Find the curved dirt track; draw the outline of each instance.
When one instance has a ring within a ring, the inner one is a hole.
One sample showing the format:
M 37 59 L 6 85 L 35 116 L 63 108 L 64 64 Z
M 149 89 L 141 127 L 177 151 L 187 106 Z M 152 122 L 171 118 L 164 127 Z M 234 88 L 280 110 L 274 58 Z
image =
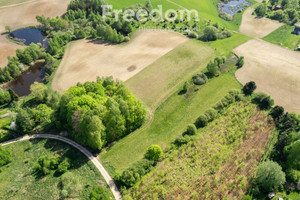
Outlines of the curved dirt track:
M 242 21 L 239 30 L 239 32 L 245 34 L 245 35 L 257 38 L 262 38 L 266 36 L 280 27 L 285 24 L 280 23 L 277 21 L 268 19 L 263 17 L 264 18 L 259 18 L 251 14 L 254 12 L 254 8 L 250 8 L 246 9 L 242 17 Z
M 53 139 L 61 141 L 66 143 L 74 147 L 80 151 L 92 161 L 92 162 L 103 176 L 106 182 L 109 186 L 116 200 L 121 200 L 122 198 L 121 194 L 120 193 L 117 188 L 112 179 L 102 165 L 98 160 L 98 159 L 91 154 L 88 150 L 72 140 L 69 139 L 61 136 L 48 134 L 40 134 L 36 135 L 26 136 L 20 137 L 0 144 L 3 146 L 11 144 L 17 142 L 31 139 L 40 138 Z
M 166 31 L 155 31 L 147 30 L 137 32 L 131 40 L 131 41 L 125 44 L 118 45 L 114 45 L 100 41 L 82 40 L 71 42 L 68 46 L 62 61 L 54 77 L 52 84 L 52 89 L 57 91 L 62 92 L 75 85 L 79 82 L 95 81 L 97 77 L 108 76 L 112 76 L 116 79 L 125 81 L 138 73 L 162 56 L 172 50 L 180 44 L 185 42 L 189 39 L 178 33 Z
M 236 76 L 239 81 L 244 84 L 250 81 L 255 81 L 257 85 L 257 91 L 265 92 L 275 100 L 275 104 L 282 106 L 289 112 L 296 112 L 300 115 L 300 53 L 269 43 L 259 39 L 253 39 L 233 50 L 238 55 L 245 57 L 245 65 L 236 72 Z
M 36 16 L 39 15 L 43 15 L 46 17 L 54 17 L 63 15 L 66 11 L 70 0 L 39 0 L 41 1 L 27 2 L 22 4 L 9 6 L 0 8 L 0 67 L 6 66 L 7 62 L 7 56 L 14 56 L 16 49 L 21 49 L 25 46 L 18 45 L 8 41 L 5 37 L 4 32 L 5 34 L 5 26 L 8 25 L 12 27 L 12 29 L 16 29 L 33 25 L 37 25 Z

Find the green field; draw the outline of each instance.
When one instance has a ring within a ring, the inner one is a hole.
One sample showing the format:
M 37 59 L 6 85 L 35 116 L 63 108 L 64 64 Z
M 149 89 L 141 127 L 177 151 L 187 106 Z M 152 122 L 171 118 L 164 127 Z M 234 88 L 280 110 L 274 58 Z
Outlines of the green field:
M 218 40 L 210 43 L 211 47 L 213 47 L 219 55 L 226 55 L 226 56 L 231 53 L 232 50 L 244 43 L 251 39 L 252 38 L 239 33 L 235 33 L 232 35 L 233 36 L 222 40 Z
M 219 77 L 211 80 L 203 86 L 191 97 L 187 99 L 183 96 L 177 94 L 177 92 L 173 95 L 157 109 L 153 117 L 153 121 L 151 125 L 143 128 L 129 135 L 116 143 L 105 153 L 101 156 L 101 160 L 105 163 L 108 163 L 118 170 L 123 170 L 128 167 L 134 162 L 142 158 L 148 146 L 152 144 L 157 144 L 164 148 L 169 147 L 170 143 L 174 141 L 179 135 L 183 133 L 187 125 L 195 121 L 197 117 L 222 99 L 227 92 L 233 89 L 240 89 L 241 87 L 240 83 L 235 79 L 234 72 L 223 74 Z
M 253 175 L 259 160 L 273 128 L 267 117 L 267 113 L 258 113 L 256 106 L 244 101 L 234 103 L 229 107 L 224 109 L 218 117 L 206 127 L 199 130 L 189 143 L 178 148 L 173 148 L 158 165 L 137 184 L 129 190 L 131 196 L 135 199 L 182 199 L 213 199 L 242 199 L 247 190 L 246 184 L 248 185 L 252 175 Z M 257 140 L 262 140 L 262 143 L 258 143 Z
M 294 28 L 293 26 L 285 25 L 284 25 L 267 36 L 262 39 L 264 40 L 271 43 L 282 46 L 287 47 L 290 49 L 294 50 L 300 42 L 300 35 L 298 36 L 291 34 L 293 32 Z
M 194 40 L 190 40 L 185 43 L 180 45 L 176 48 L 156 61 L 152 64 L 136 75 L 130 79 L 125 83 L 128 88 L 139 98 L 145 103 L 148 108 L 155 110 L 160 103 L 164 101 L 171 95 L 188 79 L 192 77 L 195 73 L 200 72 L 215 55 L 212 48 L 200 41 Z
M 191 10 L 194 9 L 198 11 L 199 13 L 200 18 L 204 18 L 206 21 L 210 20 L 216 23 L 216 22 L 225 27 L 232 30 L 238 30 L 242 17 L 242 13 L 237 13 L 235 17 L 234 21 L 226 21 L 220 18 L 219 15 L 217 8 L 217 4 L 220 0 L 183 0 L 185 1 L 179 0 L 151 0 L 151 2 L 153 6 L 153 8 L 157 8 L 157 5 L 162 5 L 163 7 L 163 11 L 167 10 L 168 9 L 176 9 L 174 10 L 183 9 L 187 9 Z M 119 0 L 108 0 L 108 3 L 112 4 L 116 9 L 120 9 L 139 3 L 144 5 L 145 4 L 145 0 L 131 0 L 127 1 Z M 250 2 L 254 3 L 256 1 L 250 0 Z
M 20 142 L 8 145 L 5 148 L 12 150 L 13 161 L 7 165 L 1 168 L 2 172 L 0 174 L 0 189 L 1 199 L 62 199 L 61 194 L 60 175 L 52 172 L 48 175 L 40 177 L 33 176 L 33 168 L 39 157 L 43 155 L 47 155 L 56 153 L 63 156 L 65 158 L 70 158 L 73 166 L 69 171 L 73 173 L 80 181 L 81 187 L 80 194 L 76 197 L 82 199 L 87 199 L 93 186 L 96 185 L 98 180 L 104 181 L 101 175 L 91 161 L 80 152 L 67 144 L 55 140 L 39 139 Z M 110 194 L 110 191 L 107 187 L 106 191 Z

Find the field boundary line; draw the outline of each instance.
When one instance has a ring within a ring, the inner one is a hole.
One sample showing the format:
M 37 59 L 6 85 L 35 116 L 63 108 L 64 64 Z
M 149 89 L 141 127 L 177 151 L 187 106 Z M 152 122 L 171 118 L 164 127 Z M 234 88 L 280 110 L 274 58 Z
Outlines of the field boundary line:
M 100 162 L 92 153 L 82 146 L 74 141 L 68 138 L 57 135 L 47 134 L 36 134 L 38 135 L 24 136 L 7 141 L 0 144 L 3 146 L 22 141 L 32 139 L 37 139 L 35 138 L 42 139 L 52 139 L 61 141 L 66 143 L 72 146 L 83 153 L 84 155 L 88 157 L 90 161 L 94 164 L 104 178 L 109 187 L 113 194 L 116 200 L 122 200 L 122 197 L 120 193 L 113 180 L 105 169 Z
M 42 1 L 40 0 L 29 0 L 31 1 L 22 2 L 24 3 L 13 4 L 5 6 L 0 7 L 0 9 L 5 8 L 15 7 L 18 6 L 26 4 L 29 4 L 35 2 Z

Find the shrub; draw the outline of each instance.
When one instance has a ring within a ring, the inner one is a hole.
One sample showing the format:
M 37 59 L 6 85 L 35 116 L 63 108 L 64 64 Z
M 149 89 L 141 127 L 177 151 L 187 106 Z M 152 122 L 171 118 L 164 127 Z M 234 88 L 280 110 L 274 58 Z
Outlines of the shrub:
M 284 108 L 280 106 L 275 106 L 275 107 L 271 109 L 270 114 L 272 117 L 272 118 L 276 120 L 277 118 L 278 120 L 280 116 L 281 117 L 284 113 Z
M 198 38 L 198 34 L 196 32 L 192 31 L 191 30 L 188 34 L 189 37 L 192 38 Z
M 181 136 L 177 138 L 174 142 L 175 145 L 182 146 L 180 145 L 186 144 L 191 141 L 191 139 L 189 135 L 183 135 L 185 136 Z
M 206 27 L 204 31 L 204 35 L 202 36 L 202 40 L 207 41 L 214 41 L 218 39 L 217 35 L 218 33 L 218 29 L 212 26 L 207 26 L 209 27 Z
M 268 192 L 272 191 L 273 188 L 277 188 L 281 185 L 285 183 L 285 174 L 282 170 L 281 166 L 277 163 L 272 161 L 267 161 L 260 164 L 257 170 L 257 176 L 256 181 L 260 188 L 262 188 Z
M 216 76 L 220 74 L 219 68 L 217 64 L 215 62 L 211 62 L 207 65 L 207 69 L 210 75 L 211 74 L 212 76 Z
M 246 83 L 243 88 L 243 90 L 242 88 L 244 94 L 247 95 L 251 95 L 257 87 L 255 82 L 253 81 Z
M 202 115 L 199 116 L 196 121 L 195 124 L 197 128 L 201 128 L 206 126 L 208 122 L 208 120 L 207 116 L 202 114 Z
M 257 93 L 253 99 L 253 102 L 257 104 L 261 110 L 267 110 L 271 108 L 274 104 L 274 100 L 269 96 L 264 93 L 260 92 L 258 93 Z
M 184 84 L 182 91 L 184 93 L 186 93 L 188 91 L 190 84 L 187 80 Z
M 65 197 L 69 197 L 73 198 L 79 195 L 80 192 L 82 188 L 78 179 L 74 177 L 74 175 L 70 172 L 64 173 L 61 177 L 62 193 L 63 191 L 62 195 L 68 195 Z
M 91 192 L 89 198 L 90 196 L 90 200 L 105 200 L 110 199 L 110 195 L 109 194 L 105 189 L 105 188 L 99 185 L 96 185 Z
M 220 14 L 219 12 L 219 17 L 227 21 L 232 21 L 233 20 L 232 16 L 226 13 L 222 12 Z
M 242 57 L 239 57 L 237 62 L 236 65 L 238 68 L 242 68 L 244 64 L 244 56 L 240 56 Z
M 70 166 L 69 159 L 65 159 L 58 165 L 57 170 L 57 172 L 62 173 L 63 173 L 67 172 L 71 165 Z
M 11 97 L 9 92 L 5 91 L 3 91 L 0 87 L 0 106 L 7 104 L 10 102 L 11 102 Z
M 191 135 L 195 135 L 197 133 L 197 129 L 195 125 L 193 124 L 189 124 L 191 125 L 188 125 L 186 132 L 186 134 Z
M 198 74 L 194 76 L 193 76 L 192 80 L 193 78 L 193 83 L 196 85 L 202 85 L 206 83 L 207 81 L 207 76 L 205 74 L 201 73 Z
M 149 160 L 157 161 L 158 160 L 163 156 L 163 152 L 160 146 L 156 145 L 152 145 L 149 147 L 148 148 L 145 154 L 145 158 Z
M 264 4 L 260 4 L 257 8 L 256 6 L 255 13 L 258 15 L 256 16 L 262 17 L 266 14 L 267 10 L 267 6 Z
M 294 183 L 300 183 L 300 171 L 293 169 L 288 169 L 287 172 L 287 178 Z
M 35 165 L 34 168 L 34 172 L 38 174 L 46 175 L 51 173 L 51 170 L 56 170 L 58 166 L 60 161 L 60 157 L 57 155 L 52 156 L 47 155 L 39 157 L 38 161 Z
M 210 122 L 214 120 L 217 114 L 217 111 L 213 109 L 210 109 L 206 111 L 205 114 L 208 120 L 208 122 Z

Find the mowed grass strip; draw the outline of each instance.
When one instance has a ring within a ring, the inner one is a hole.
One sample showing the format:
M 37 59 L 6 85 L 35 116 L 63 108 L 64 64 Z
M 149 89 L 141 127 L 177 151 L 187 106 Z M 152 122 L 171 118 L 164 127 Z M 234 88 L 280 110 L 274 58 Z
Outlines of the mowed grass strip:
M 238 33 L 234 33 L 231 37 L 221 40 L 217 40 L 210 43 L 211 47 L 212 47 L 216 50 L 217 54 L 222 55 L 228 56 L 231 52 L 233 48 L 234 49 L 244 43 L 251 39 L 251 37 Z
M 166 149 L 178 136 L 184 132 L 188 124 L 193 123 L 199 115 L 205 112 L 209 108 L 213 106 L 225 96 L 227 92 L 233 89 L 240 89 L 241 87 L 240 83 L 235 79 L 234 72 L 230 72 L 213 79 L 203 86 L 191 97 L 187 99 L 183 96 L 179 95 L 175 93 L 156 110 L 152 124 L 148 128 L 139 130 L 131 134 L 114 144 L 114 145 L 101 155 L 101 160 L 108 167 L 110 165 L 118 170 L 122 171 L 136 161 L 142 158 L 148 146 L 152 144 L 157 144 Z
M 0 174 L 0 192 L 1 196 L 0 199 L 13 199 L 17 200 L 30 199 L 62 199 L 61 193 L 60 176 L 53 172 L 46 176 L 43 176 L 38 178 L 33 175 L 34 165 L 38 160 L 40 156 L 58 154 L 71 159 L 71 162 L 74 166 L 69 171 L 73 173 L 74 177 L 78 179 L 82 187 L 80 194 L 77 198 L 80 199 L 88 199 L 90 191 L 91 191 L 93 186 L 100 180 L 104 182 L 103 178 L 94 165 L 81 152 L 65 143 L 56 140 L 40 139 L 36 139 L 28 141 L 24 141 L 4 146 L 12 151 L 13 161 L 7 165 L 1 168 L 2 172 Z M 110 194 L 110 191 L 107 187 L 107 190 Z M 111 196 L 113 198 L 112 193 Z
M 215 55 L 213 49 L 204 43 L 196 40 L 190 40 L 185 43 L 180 45 L 176 48 L 164 56 L 160 58 L 152 64 L 136 75 L 127 81 L 125 83 L 128 88 L 139 98 L 145 103 L 148 108 L 154 110 L 164 101 L 177 90 L 182 85 L 184 81 L 188 80 L 191 76 L 205 68 L 207 64 Z
M 300 35 L 298 36 L 291 34 L 293 32 L 294 28 L 293 26 L 285 25 L 276 30 L 265 37 L 262 39 L 264 40 L 271 43 L 282 46 L 287 47 L 290 49 L 294 50 L 296 47 L 299 42 L 300 44 Z
M 38 1 L 36 0 L 0 0 L 0 8 L 4 6 L 8 6 L 11 5 L 25 3 L 25 2 Z

